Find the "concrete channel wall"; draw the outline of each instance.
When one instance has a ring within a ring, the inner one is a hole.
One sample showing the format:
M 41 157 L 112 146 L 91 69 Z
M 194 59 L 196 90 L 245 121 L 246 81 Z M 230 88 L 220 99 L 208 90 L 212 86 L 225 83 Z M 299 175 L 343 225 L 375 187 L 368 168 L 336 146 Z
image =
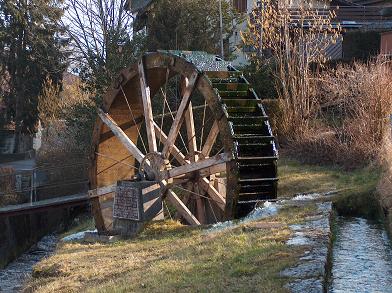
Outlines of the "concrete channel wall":
M 319 202 L 317 205 L 317 214 L 307 217 L 304 223 L 292 225 L 290 227 L 294 233 L 292 238 L 288 240 L 287 245 L 307 247 L 297 264 L 293 267 L 288 268 L 281 272 L 281 275 L 293 279 L 286 286 L 292 293 L 314 293 L 327 292 L 331 268 L 332 240 L 332 233 L 331 224 L 333 211 L 331 202 Z
M 38 211 L 11 216 L 4 216 L 0 217 L 0 269 L 5 267 L 10 262 L 16 258 L 40 240 L 44 236 L 48 234 L 66 229 L 72 221 L 75 215 L 76 215 L 86 208 L 77 207 L 77 208 L 64 207 L 62 208 L 57 208 L 46 211 Z

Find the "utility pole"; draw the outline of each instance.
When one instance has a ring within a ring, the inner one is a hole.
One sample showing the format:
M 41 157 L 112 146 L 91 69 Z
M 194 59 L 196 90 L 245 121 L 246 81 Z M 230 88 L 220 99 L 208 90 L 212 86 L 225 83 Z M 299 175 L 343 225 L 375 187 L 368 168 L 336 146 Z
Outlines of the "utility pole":
M 259 47 L 259 52 L 261 59 L 263 56 L 263 30 L 264 12 L 264 4 L 263 0 L 259 0 L 257 4 L 258 4 L 260 11 L 261 22 L 260 23 L 260 40 L 259 44 L 260 48 Z
M 220 39 L 221 55 L 222 59 L 224 59 L 224 52 L 223 35 L 223 24 L 222 7 L 222 0 L 219 0 L 219 9 L 220 25 Z

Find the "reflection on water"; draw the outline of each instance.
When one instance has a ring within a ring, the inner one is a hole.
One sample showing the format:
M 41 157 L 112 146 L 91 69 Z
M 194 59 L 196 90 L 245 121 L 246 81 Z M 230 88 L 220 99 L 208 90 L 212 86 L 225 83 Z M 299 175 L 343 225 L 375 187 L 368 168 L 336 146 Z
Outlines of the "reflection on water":
M 333 253 L 332 282 L 329 292 L 332 293 L 359 293 L 363 292 L 370 293 L 392 293 L 392 247 L 385 231 L 381 225 L 373 223 L 361 218 L 347 218 L 339 217 L 337 221 L 337 238 L 334 244 Z
M 4 293 L 18 292 L 22 290 L 25 283 L 31 275 L 33 267 L 36 264 L 45 257 L 49 256 L 55 249 L 58 239 L 56 236 L 51 235 L 43 237 L 35 246 L 33 246 L 30 250 L 26 252 L 17 259 L 11 263 L 3 270 L 0 269 L 0 293 L 6 292 Z

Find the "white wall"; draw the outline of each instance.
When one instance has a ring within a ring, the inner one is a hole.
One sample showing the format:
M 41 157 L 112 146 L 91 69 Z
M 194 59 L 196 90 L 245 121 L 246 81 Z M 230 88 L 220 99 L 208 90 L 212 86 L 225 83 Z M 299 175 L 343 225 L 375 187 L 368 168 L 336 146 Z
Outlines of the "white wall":
M 236 47 L 243 43 L 242 42 L 241 36 L 240 32 L 246 30 L 247 26 L 247 20 L 244 21 L 244 22 L 236 24 L 236 27 L 233 35 L 230 39 L 230 47 L 236 57 L 235 58 L 232 62 L 233 65 L 239 67 L 237 66 L 242 66 L 248 64 L 249 62 L 247 55 L 241 50 Z M 247 0 L 247 13 L 250 14 L 252 10 L 256 5 L 256 1 L 252 0 Z

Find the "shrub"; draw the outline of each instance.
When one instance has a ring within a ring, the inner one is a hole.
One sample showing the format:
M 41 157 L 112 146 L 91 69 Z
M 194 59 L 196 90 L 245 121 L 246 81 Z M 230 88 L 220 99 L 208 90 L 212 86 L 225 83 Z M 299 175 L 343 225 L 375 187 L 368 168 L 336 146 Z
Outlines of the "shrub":
M 376 161 L 382 147 L 383 138 L 390 130 L 390 115 L 392 111 L 392 68 L 389 60 L 379 59 L 363 63 L 355 63 L 351 66 L 341 65 L 334 69 L 326 70 L 314 78 L 313 85 L 315 89 L 317 101 L 320 106 L 319 114 L 308 128 L 305 135 L 299 140 L 291 141 L 291 150 L 295 150 L 300 154 L 306 154 L 307 160 L 342 164 L 348 167 L 358 167 Z
M 244 75 L 250 83 L 257 94 L 261 99 L 277 99 L 277 93 L 275 88 L 274 73 L 274 68 L 275 64 L 271 61 L 271 62 L 267 61 L 260 64 L 258 62 L 250 61 L 252 62 L 248 65 L 240 69 L 244 72 Z
M 96 106 L 91 94 L 87 92 L 83 89 L 83 85 L 77 77 L 73 77 L 70 83 L 64 83 L 61 91 L 59 86 L 54 85 L 50 80 L 46 81 L 44 89 L 42 93 L 39 97 L 39 115 L 44 128 L 42 146 L 39 152 L 39 158 L 47 157 L 60 156 L 65 153 L 82 153 L 87 154 L 89 150 L 93 125 L 96 117 Z

